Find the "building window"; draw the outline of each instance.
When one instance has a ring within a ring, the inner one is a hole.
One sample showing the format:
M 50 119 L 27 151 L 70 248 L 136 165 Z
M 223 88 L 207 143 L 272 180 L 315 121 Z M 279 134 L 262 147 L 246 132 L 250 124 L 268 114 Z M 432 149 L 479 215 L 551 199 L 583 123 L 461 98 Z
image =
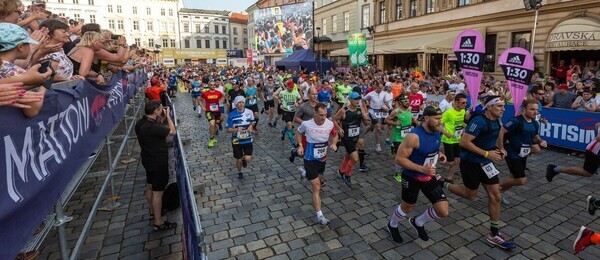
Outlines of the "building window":
M 215 40 L 215 48 L 218 49 L 220 48 L 219 40 Z
M 396 0 L 396 15 L 395 20 L 399 20 L 402 19 L 403 5 L 403 0 Z
M 151 8 L 149 7 L 146 8 L 147 14 L 147 15 L 151 15 Z
M 214 33 L 217 34 L 219 33 L 219 26 L 218 25 L 214 25 Z
M 116 7 L 117 13 L 122 13 L 122 9 L 121 5 L 117 5 L 117 9 Z
M 79 4 L 79 0 L 73 0 L 74 5 L 75 4 Z
M 173 16 L 173 9 L 169 9 L 169 16 Z
M 189 23 L 185 22 L 183 24 L 183 28 L 184 32 L 189 32 Z
M 64 0 L 58 0 L 58 3 L 64 3 Z
M 435 12 L 435 0 L 426 0 L 426 13 L 431 13 Z
M 161 16 L 165 16 L 165 9 L 163 8 L 161 8 Z
M 234 35 L 238 35 L 238 30 L 237 29 L 239 28 L 235 27 L 233 29 L 233 33 Z
M 523 31 L 521 32 L 513 32 L 512 35 L 512 43 L 511 47 L 519 47 L 523 48 L 527 50 L 530 50 L 531 35 L 531 31 Z
M 209 33 L 209 27 L 207 23 L 204 27 L 204 33 Z
M 322 20 L 322 29 L 323 35 L 326 35 L 327 33 L 327 20 L 328 19 L 324 18 Z
M 226 30 L 226 26 L 222 26 L 222 32 L 223 34 L 227 34 Z
M 184 48 L 190 48 L 190 41 L 187 39 L 185 39 L 184 42 Z
M 133 14 L 137 14 L 137 6 L 133 6 L 132 8 L 132 12 Z
M 245 46 L 246 45 L 248 44 L 248 39 L 246 38 L 245 37 L 243 41 Z
M 175 48 L 176 47 L 176 43 L 175 39 L 170 39 L 170 46 L 171 48 Z
M 234 45 L 238 45 L 239 43 L 238 38 L 236 37 L 233 38 L 234 44 Z
M 148 46 L 152 48 L 156 47 L 154 45 L 154 39 L 148 39 Z
M 379 5 L 379 24 L 384 24 L 386 21 L 386 9 L 385 2 L 380 2 Z
M 227 49 L 227 41 L 225 40 L 222 41 L 223 49 Z
M 344 30 L 345 32 L 350 30 L 350 21 L 349 12 L 345 12 L 343 13 L 344 17 Z
M 162 32 L 166 32 L 167 30 L 167 23 L 165 22 L 161 22 L 160 25 L 160 31 Z
M 133 21 L 133 29 L 135 30 L 139 30 L 139 21 Z
M 247 28 L 243 28 L 243 33 L 246 35 L 248 32 Z
M 361 29 L 364 28 L 369 27 L 370 25 L 370 9 L 369 5 L 363 5 L 362 8 L 362 20 L 361 25 L 362 25 Z
M 195 31 L 196 33 L 200 33 L 201 32 L 201 28 L 199 23 L 196 23 L 195 26 Z
M 337 33 L 337 15 L 333 15 L 335 16 L 332 16 L 332 33 Z
M 96 23 L 96 19 L 95 15 L 90 15 L 90 23 Z
M 206 39 L 208 40 L 205 40 L 205 47 L 203 47 L 209 49 L 210 47 L 210 40 Z
M 109 13 L 112 13 L 113 12 L 113 8 L 112 5 L 107 5 L 107 9 Z
M 196 48 L 201 48 L 201 40 L 196 40 Z
M 162 46 L 163 48 L 167 48 L 168 46 L 168 39 L 162 39 Z
M 81 14 L 73 14 L 74 18 L 72 18 L 76 21 L 80 21 L 81 20 L 80 15 Z
M 461 6 L 470 5 L 471 1 L 472 0 L 458 0 L 458 6 Z
M 495 72 L 496 56 L 496 47 L 497 37 L 496 33 L 491 35 L 486 35 L 485 42 L 486 55 L 484 61 L 483 68 L 484 72 Z
M 124 25 L 123 20 L 117 20 L 117 29 L 122 30 L 124 29 Z
M 108 20 L 109 28 L 110 29 L 115 29 L 115 24 L 114 20 Z
M 88 0 L 88 4 L 92 6 L 94 5 L 94 0 Z
M 417 0 L 410 0 L 410 12 L 409 17 L 413 17 L 417 16 Z
M 139 47 L 141 47 L 141 42 L 140 38 L 134 38 L 134 40 L 135 44 Z
M 153 23 L 152 21 L 148 21 L 147 24 L 147 30 L 149 31 L 153 31 Z

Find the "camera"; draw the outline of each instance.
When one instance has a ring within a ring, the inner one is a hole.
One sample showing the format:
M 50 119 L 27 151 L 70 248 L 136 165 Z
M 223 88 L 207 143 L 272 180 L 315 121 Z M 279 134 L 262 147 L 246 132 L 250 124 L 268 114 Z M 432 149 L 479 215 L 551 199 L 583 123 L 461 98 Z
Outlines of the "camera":
M 113 34 L 111 37 L 112 40 L 118 40 L 122 35 Z

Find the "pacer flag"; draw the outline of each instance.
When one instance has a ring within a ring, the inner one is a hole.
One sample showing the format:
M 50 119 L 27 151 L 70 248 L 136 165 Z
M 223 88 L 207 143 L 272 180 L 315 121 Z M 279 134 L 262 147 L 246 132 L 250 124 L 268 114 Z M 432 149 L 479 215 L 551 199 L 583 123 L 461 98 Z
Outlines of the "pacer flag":
M 529 83 L 530 83 L 534 68 L 534 61 L 532 56 L 529 51 L 519 47 L 514 47 L 504 51 L 500 56 L 499 60 L 499 64 L 503 70 L 514 103 L 515 108 L 520 108 L 527 91 Z M 515 109 L 515 115 L 521 110 Z
M 476 104 L 477 100 L 477 95 L 480 85 L 483 73 L 483 61 L 485 53 L 485 43 L 482 36 L 477 30 L 467 29 L 459 34 L 455 41 L 453 49 L 458 60 L 459 65 L 461 69 L 468 88 L 472 104 Z M 472 106 L 473 109 L 476 106 Z

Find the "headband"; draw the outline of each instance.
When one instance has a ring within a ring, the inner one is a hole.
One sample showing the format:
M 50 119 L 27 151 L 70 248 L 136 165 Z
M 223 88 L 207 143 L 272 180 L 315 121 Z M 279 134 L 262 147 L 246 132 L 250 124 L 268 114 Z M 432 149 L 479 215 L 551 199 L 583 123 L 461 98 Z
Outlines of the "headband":
M 499 97 L 495 97 L 497 98 L 494 98 L 489 101 L 484 105 L 487 106 L 485 107 L 490 106 L 503 102 L 503 100 Z

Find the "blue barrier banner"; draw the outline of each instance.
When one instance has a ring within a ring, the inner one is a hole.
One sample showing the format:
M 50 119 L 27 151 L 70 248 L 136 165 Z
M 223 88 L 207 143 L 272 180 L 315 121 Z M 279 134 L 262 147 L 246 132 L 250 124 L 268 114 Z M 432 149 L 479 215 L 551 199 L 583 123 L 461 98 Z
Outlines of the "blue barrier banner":
M 174 150 L 176 165 L 176 173 L 178 185 L 180 193 L 180 197 L 182 216 L 183 223 L 182 224 L 182 243 L 183 259 L 199 259 L 200 254 L 198 246 L 198 240 L 195 233 L 194 219 L 192 219 L 193 213 L 190 203 L 195 203 L 195 198 L 190 198 L 189 196 L 185 168 L 183 162 L 184 159 L 180 151 L 183 147 L 179 147 L 177 139 L 180 137 L 176 136 Z
M 581 151 L 585 151 L 586 146 L 591 140 L 595 139 L 596 135 L 595 124 L 600 121 L 600 113 L 594 112 L 585 112 L 572 110 L 549 108 L 542 108 L 541 116 L 547 119 L 548 124 L 540 123 L 540 137 L 545 140 L 549 145 L 571 149 Z M 514 105 L 506 105 L 504 114 L 502 120 L 505 124 L 510 118 L 514 116 Z
M 13 259 L 39 226 L 44 218 L 51 210 L 76 172 L 125 114 L 124 104 L 123 73 L 117 73 L 108 85 L 96 87 L 87 82 L 82 81 L 72 89 L 48 90 L 45 96 L 44 104 L 38 116 L 30 119 L 25 117 L 20 109 L 11 107 L 0 107 L 0 139 L 0 170 L 3 174 L 0 178 L 0 231 L 0 259 Z

